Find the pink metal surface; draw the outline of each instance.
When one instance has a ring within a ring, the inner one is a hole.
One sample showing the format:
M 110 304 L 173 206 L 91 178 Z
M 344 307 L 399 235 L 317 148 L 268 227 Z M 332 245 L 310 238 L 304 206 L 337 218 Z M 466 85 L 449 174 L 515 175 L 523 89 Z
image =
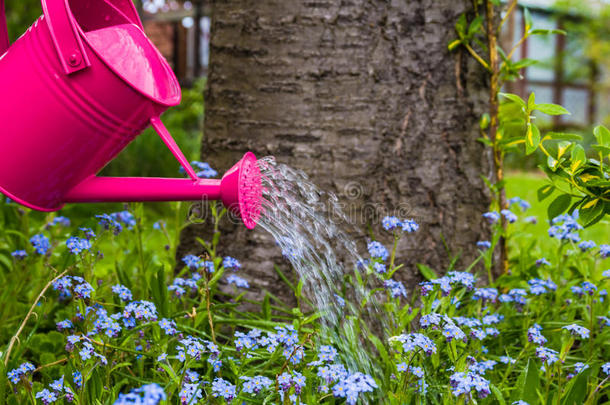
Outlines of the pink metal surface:
M 241 217 L 246 227 L 253 229 L 256 225 L 261 213 L 262 188 L 260 171 L 255 155 L 248 151 L 240 161 L 227 171 L 221 180 L 215 179 L 195 179 L 139 178 L 115 177 L 90 177 L 68 191 L 64 197 L 64 202 L 119 202 L 142 201 L 170 201 L 221 200 L 228 209 Z
M 161 121 L 159 117 L 153 117 L 151 120 L 151 124 L 156 131 L 177 160 L 185 170 L 189 177 L 193 180 L 197 180 L 198 177 L 190 164 L 178 146 L 175 141 Z
M 204 198 L 211 200 L 220 200 L 220 179 L 200 179 L 196 181 L 189 179 L 145 178 L 131 178 L 91 177 L 69 191 L 65 197 L 65 202 L 121 202 L 144 201 L 174 201 L 178 200 L 191 201 L 200 200 Z
M 243 158 L 228 171 L 224 175 L 221 182 L 221 198 L 225 206 L 233 212 L 241 217 L 246 227 L 252 229 L 256 226 L 261 214 L 262 190 L 262 185 L 260 169 L 255 156 L 252 152 L 247 152 Z
M 67 202 L 117 201 L 154 201 L 220 199 L 233 211 L 239 214 L 248 228 L 253 228 L 260 215 L 260 174 L 255 156 L 249 153 L 220 180 L 203 180 L 198 177 L 159 118 L 166 109 L 180 103 L 180 87 L 170 67 L 142 31 L 141 24 L 131 0 L 42 0 L 45 13 L 0 59 L 0 124 L 0 191 L 21 204 L 42 211 L 58 210 Z M 96 178 L 96 174 L 144 129 L 151 124 L 189 175 L 190 179 L 128 178 Z M 3 39 L 2 21 L 0 17 L 0 47 Z
M 69 8 L 67 0 L 41 0 L 42 7 L 47 23 L 50 34 L 64 71 L 67 74 L 77 72 L 90 66 L 89 59 L 77 29 L 77 24 L 73 17 Z

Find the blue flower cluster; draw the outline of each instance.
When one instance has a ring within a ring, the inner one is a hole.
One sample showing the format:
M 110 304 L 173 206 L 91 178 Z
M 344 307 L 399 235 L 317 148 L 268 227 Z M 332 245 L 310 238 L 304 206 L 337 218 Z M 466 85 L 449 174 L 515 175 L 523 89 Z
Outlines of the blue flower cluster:
M 427 296 L 438 286 L 443 296 L 449 295 L 453 288 L 460 286 L 464 287 L 469 290 L 474 289 L 475 278 L 472 274 L 465 272 L 449 271 L 447 275 L 436 279 L 420 283 L 422 296 Z
M 219 348 L 215 343 L 192 336 L 188 336 L 185 338 L 181 339 L 176 347 L 177 354 L 175 358 L 182 362 L 186 362 L 188 359 L 201 360 L 202 356 L 207 353 L 208 357 L 207 361 L 212 365 L 215 371 L 220 370 L 222 363 L 219 358 L 221 354 Z
M 255 376 L 253 377 L 243 376 L 239 378 L 244 381 L 242 388 L 242 392 L 252 394 L 257 394 L 264 390 L 268 390 L 272 386 L 273 382 L 272 380 L 264 376 Z
M 201 266 L 201 259 L 194 255 L 190 254 L 185 256 L 182 259 L 183 263 L 192 270 L 197 269 Z
M 46 229 L 57 226 L 69 227 L 72 224 L 69 218 L 62 216 L 58 216 L 54 218 L 46 225 Z
M 227 278 L 226 280 L 228 284 L 234 284 L 236 287 L 241 288 L 249 288 L 249 284 L 247 280 L 234 274 L 230 274 Z
M 22 260 L 26 258 L 28 256 L 26 251 L 24 250 L 16 250 L 11 253 L 11 256 L 18 260 Z
M 389 254 L 385 246 L 379 242 L 377 241 L 373 241 L 369 242 L 367 247 L 368 251 L 372 258 L 383 260 L 385 260 L 388 258 Z
M 581 339 L 585 339 L 589 338 L 590 334 L 590 333 L 589 329 L 583 327 L 576 324 L 572 324 L 564 326 L 561 328 L 564 329 L 570 332 L 572 336 L 575 336 L 580 338 Z
M 519 207 L 522 211 L 525 211 L 531 208 L 531 204 L 527 201 L 519 197 L 513 197 L 508 200 L 509 207 L 510 206 L 517 204 Z
M 220 397 L 224 399 L 228 402 L 231 402 L 236 395 L 236 386 L 225 380 L 221 378 L 216 378 L 212 384 L 212 393 L 214 397 Z
M 580 241 L 580 235 L 577 233 L 584 228 L 577 222 L 578 216 L 578 212 L 576 209 L 573 214 L 563 214 L 553 218 L 551 222 L 552 224 L 548 231 L 550 237 L 560 240 L 568 240 L 576 243 Z
M 490 394 L 490 382 L 476 372 L 468 371 L 470 372 L 455 372 L 450 378 L 450 383 L 453 389 L 451 393 L 455 396 L 466 395 L 475 390 L 480 398 L 484 398 Z
M 133 299 L 131 291 L 126 287 L 122 285 L 118 284 L 113 286 L 112 287 L 112 292 L 118 295 L 119 298 L 123 301 L 130 301 Z
M 64 383 L 64 377 L 63 375 L 58 379 L 49 384 L 49 388 L 45 388 L 42 390 L 36 393 L 35 397 L 43 402 L 44 405 L 47 405 L 64 398 L 69 402 L 72 402 L 74 398 L 74 393 L 70 387 Z
M 537 345 L 541 346 L 547 343 L 547 339 L 541 334 L 542 328 L 539 324 L 534 324 L 533 326 L 529 328 L 527 333 L 529 341 Z
M 41 255 L 45 255 L 51 247 L 49 239 L 44 235 L 42 234 L 36 234 L 30 238 L 30 242 L 34 248 L 36 252 L 37 253 Z
M 28 377 L 35 369 L 34 365 L 28 362 L 22 364 L 17 368 L 9 371 L 7 374 L 8 379 L 14 384 L 18 384 L 21 380 Z
M 368 375 L 358 372 L 355 373 L 350 374 L 340 379 L 338 383 L 333 388 L 333 395 L 338 398 L 346 397 L 346 403 L 350 405 L 356 405 L 358 398 L 361 393 L 372 392 L 378 387 L 374 379 Z
M 143 385 L 139 388 L 133 389 L 129 394 L 120 394 L 118 399 L 115 401 L 114 405 L 157 405 L 166 400 L 167 397 L 163 389 L 156 383 Z
M 76 237 L 70 237 L 66 242 L 66 246 L 71 253 L 77 255 L 84 251 L 91 249 L 92 245 L 91 241 L 89 239 Z
M 534 295 L 539 295 L 549 293 L 557 290 L 557 285 L 552 281 L 548 279 L 544 280 L 535 278 L 527 281 L 530 287 L 530 293 Z
M 218 172 L 211 167 L 207 162 L 191 161 L 191 165 L 196 171 L 196 175 L 201 178 L 213 178 L 218 176 Z M 181 165 L 178 171 L 182 174 L 186 173 L 185 169 Z
M 231 269 L 235 271 L 240 269 L 241 267 L 241 263 L 236 259 L 232 257 L 228 256 L 223 258 L 222 266 L 226 269 Z
M 491 242 L 487 241 L 478 241 L 476 245 L 478 245 L 476 246 L 482 250 L 486 250 L 490 248 L 491 248 Z
M 429 356 L 436 352 L 437 348 L 433 341 L 425 335 L 418 333 L 410 333 L 408 334 L 403 334 L 390 338 L 391 341 L 396 341 L 402 343 L 402 347 L 405 352 L 410 352 L 415 350 L 420 349 Z
M 507 209 L 504 209 L 500 211 L 502 215 L 506 220 L 506 221 L 510 223 L 514 223 L 517 221 L 518 217 L 511 211 Z
M 73 296 L 78 299 L 91 299 L 91 294 L 94 290 L 92 286 L 81 277 L 77 276 L 65 276 L 55 281 L 52 285 L 53 289 L 59 292 L 61 299 L 68 299 Z
M 384 281 L 384 287 L 389 290 L 390 294 L 391 294 L 392 298 L 397 298 L 402 297 L 407 298 L 407 291 L 405 287 L 402 282 L 389 279 Z
M 134 215 L 125 209 L 124 211 L 117 212 L 109 214 L 95 215 L 99 220 L 99 224 L 106 230 L 110 229 L 117 235 L 122 232 L 124 225 L 129 229 L 133 229 L 136 224 L 136 220 Z
M 385 230 L 392 231 L 390 230 L 400 229 L 405 232 L 410 233 L 415 232 L 419 229 L 419 225 L 412 219 L 401 220 L 394 216 L 387 216 L 382 219 L 382 226 Z
M 172 292 L 174 297 L 182 297 L 186 293 L 188 288 L 192 292 L 197 291 L 197 282 L 201 277 L 198 273 L 194 273 L 191 278 L 186 279 L 179 277 L 175 278 L 172 284 L 168 286 L 168 290 Z

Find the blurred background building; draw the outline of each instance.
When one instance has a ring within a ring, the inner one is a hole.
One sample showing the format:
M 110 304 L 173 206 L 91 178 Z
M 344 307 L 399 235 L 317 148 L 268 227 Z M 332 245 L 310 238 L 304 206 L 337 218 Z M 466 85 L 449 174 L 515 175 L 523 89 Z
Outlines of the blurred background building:
M 608 1 L 583 0 L 569 1 L 543 0 L 519 0 L 517 10 L 506 23 L 503 35 L 503 47 L 507 52 L 522 38 L 525 27 L 524 8 L 529 9 L 534 29 L 559 29 L 567 31 L 567 35 L 533 35 L 526 39 L 514 55 L 516 59 L 533 58 L 540 62 L 522 69 L 522 79 L 508 85 L 506 91 L 519 94 L 525 99 L 531 91 L 535 92 L 537 102 L 562 104 L 572 113 L 568 116 L 557 117 L 550 124 L 559 129 L 568 128 L 583 129 L 597 123 L 608 123 L 610 119 L 610 17 Z
M 209 61 L 209 46 L 211 22 L 209 15 L 209 8 L 204 0 L 179 1 L 175 0 L 143 0 L 136 2 L 147 34 L 170 63 L 182 85 L 188 87 L 197 79 L 206 75 Z

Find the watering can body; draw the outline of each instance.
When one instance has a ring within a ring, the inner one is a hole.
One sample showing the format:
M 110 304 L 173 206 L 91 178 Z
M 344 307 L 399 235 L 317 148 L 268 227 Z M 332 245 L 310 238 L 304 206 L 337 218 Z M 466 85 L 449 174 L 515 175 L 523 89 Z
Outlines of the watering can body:
M 131 0 L 42 0 L 43 15 L 5 52 L 8 42 L 0 0 L 0 130 L 0 191 L 17 202 L 36 210 L 55 211 L 68 202 L 125 201 L 155 201 L 220 199 L 242 218 L 248 227 L 253 227 L 260 214 L 260 206 L 253 212 L 246 213 L 239 187 L 247 187 L 250 200 L 260 197 L 260 178 L 254 155 L 249 153 L 221 180 L 199 179 L 161 121 L 159 116 L 168 108 L 180 103 L 180 87 L 168 64 L 143 33 L 141 23 Z M 96 174 L 149 125 L 153 126 L 188 174 L 189 179 L 121 178 L 97 178 Z M 249 178 L 240 170 L 244 165 L 248 167 Z

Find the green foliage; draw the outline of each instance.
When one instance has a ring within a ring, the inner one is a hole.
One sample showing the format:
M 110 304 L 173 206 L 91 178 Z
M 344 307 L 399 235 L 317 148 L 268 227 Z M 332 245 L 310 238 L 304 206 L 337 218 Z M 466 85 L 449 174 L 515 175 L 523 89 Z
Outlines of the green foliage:
M 559 190 L 563 193 L 555 198 L 549 207 L 549 220 L 567 211 L 579 210 L 581 223 L 585 226 L 589 226 L 597 222 L 610 212 L 610 132 L 605 126 L 598 126 L 593 131 L 597 144 L 592 145 L 592 157 L 588 158 L 584 148 L 579 142 L 583 138 L 576 134 L 550 132 L 542 136 L 537 126 L 533 123 L 532 118 L 536 112 L 554 115 L 569 114 L 563 107 L 553 104 L 536 104 L 532 102 L 527 103 L 515 94 L 501 94 L 519 108 L 507 108 L 502 122 L 509 122 L 512 128 L 503 132 L 506 136 L 502 145 L 512 149 L 521 144 L 525 144 L 525 153 L 530 154 L 539 149 L 547 157 L 546 164 L 540 168 L 549 176 L 550 184 L 541 189 L 539 198 L 544 199 L 554 190 Z M 529 100 L 534 100 L 533 92 Z M 517 128 L 522 128 L 520 132 Z
M 29 28 L 42 13 L 41 4 L 40 0 L 5 0 L 6 14 L 8 30 L 10 39 L 14 42 L 18 38 Z

